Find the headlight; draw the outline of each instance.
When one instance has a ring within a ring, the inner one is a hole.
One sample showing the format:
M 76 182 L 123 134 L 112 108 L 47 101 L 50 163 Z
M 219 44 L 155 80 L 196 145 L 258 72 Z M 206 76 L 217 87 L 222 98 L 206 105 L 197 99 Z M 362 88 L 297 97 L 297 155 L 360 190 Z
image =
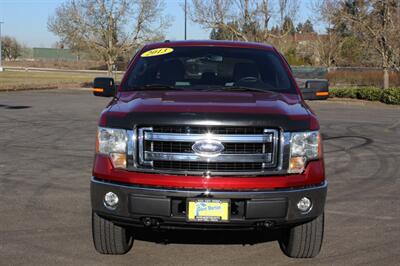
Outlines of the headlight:
M 128 138 L 127 135 L 127 131 L 123 129 L 119 129 L 107 128 L 99 127 L 97 133 L 96 152 L 100 154 L 104 154 L 109 156 L 115 168 L 126 168 L 126 155 Z
M 295 132 L 291 134 L 290 147 L 290 154 L 289 173 L 299 173 L 303 172 L 307 162 L 311 160 L 315 160 L 321 157 L 321 153 L 321 142 L 320 144 L 321 139 L 319 131 L 313 131 L 309 132 Z

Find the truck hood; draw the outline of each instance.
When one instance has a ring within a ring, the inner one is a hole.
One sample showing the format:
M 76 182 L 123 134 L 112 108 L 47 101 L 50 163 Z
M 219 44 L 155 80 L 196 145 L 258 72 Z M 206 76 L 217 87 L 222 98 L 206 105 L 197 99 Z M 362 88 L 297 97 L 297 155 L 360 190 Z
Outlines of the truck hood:
M 158 125 L 197 125 L 220 126 L 260 126 L 272 128 L 280 128 L 284 130 L 311 130 L 313 116 L 298 95 L 269 92 L 264 93 L 258 92 L 230 92 L 222 91 L 218 92 L 172 91 L 136 91 L 134 92 L 120 92 L 117 99 L 113 100 L 103 114 L 100 124 L 110 127 L 131 128 L 135 125 L 145 126 Z

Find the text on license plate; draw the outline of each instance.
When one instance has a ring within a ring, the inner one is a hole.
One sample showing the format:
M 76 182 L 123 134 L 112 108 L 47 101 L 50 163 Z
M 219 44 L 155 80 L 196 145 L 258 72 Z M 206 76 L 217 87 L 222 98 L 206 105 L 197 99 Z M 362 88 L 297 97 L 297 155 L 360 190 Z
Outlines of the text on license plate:
M 189 221 L 199 221 L 214 222 L 229 221 L 229 200 L 203 199 L 189 199 L 188 204 L 187 217 Z

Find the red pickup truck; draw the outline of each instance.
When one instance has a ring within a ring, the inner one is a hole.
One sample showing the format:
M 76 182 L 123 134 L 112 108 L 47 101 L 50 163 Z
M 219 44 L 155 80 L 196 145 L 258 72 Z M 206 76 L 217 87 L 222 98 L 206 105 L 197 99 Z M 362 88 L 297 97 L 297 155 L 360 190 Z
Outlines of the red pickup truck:
M 257 43 L 218 41 L 168 41 L 144 46 L 133 58 L 119 86 L 115 86 L 113 78 L 95 78 L 93 92 L 97 96 L 112 97 L 111 101 L 101 114 L 96 139 L 96 152 L 91 183 L 92 225 L 94 245 L 97 251 L 103 254 L 123 254 L 131 250 L 136 228 L 141 227 L 163 229 L 223 230 L 227 229 L 279 231 L 279 241 L 281 249 L 287 256 L 299 258 L 314 257 L 319 253 L 323 239 L 324 223 L 324 209 L 327 187 L 325 178 L 321 136 L 317 117 L 304 101 L 289 66 L 284 58 L 274 47 Z

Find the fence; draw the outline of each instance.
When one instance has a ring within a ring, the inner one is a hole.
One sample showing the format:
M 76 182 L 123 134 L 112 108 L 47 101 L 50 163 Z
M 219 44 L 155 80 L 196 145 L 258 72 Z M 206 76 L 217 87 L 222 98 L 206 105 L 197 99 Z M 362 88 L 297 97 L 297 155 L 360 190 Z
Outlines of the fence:
M 33 58 L 36 59 L 58 60 L 77 60 L 77 56 L 72 53 L 69 49 L 65 49 L 47 48 L 33 48 Z
M 79 59 L 89 57 L 84 53 L 80 53 L 79 57 L 69 49 L 47 48 L 24 48 L 22 52 L 21 59 L 30 60 L 51 60 L 72 61 L 76 61 Z
M 381 87 L 383 83 L 383 73 L 380 68 L 370 67 L 336 67 L 332 68 L 320 67 L 302 67 L 295 66 L 291 68 L 295 77 L 299 79 L 328 79 L 330 83 L 331 87 L 346 87 L 351 86 L 364 87 L 368 86 Z M 395 87 L 400 87 L 400 72 L 392 71 L 389 74 L 390 86 Z

